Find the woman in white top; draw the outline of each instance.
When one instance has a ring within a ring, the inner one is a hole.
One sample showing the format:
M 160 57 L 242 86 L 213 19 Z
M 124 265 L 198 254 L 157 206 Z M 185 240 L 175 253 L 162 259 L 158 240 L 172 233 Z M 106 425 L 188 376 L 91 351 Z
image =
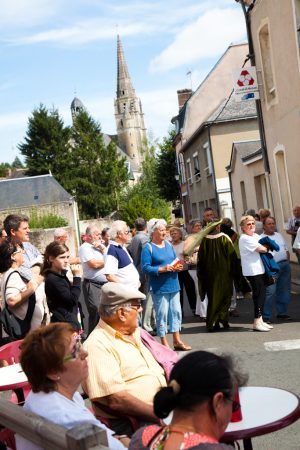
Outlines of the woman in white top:
M 270 331 L 273 327 L 270 325 L 263 322 L 262 313 L 266 293 L 265 276 L 264 278 L 265 269 L 260 257 L 260 253 L 265 253 L 269 250 L 259 243 L 260 236 L 255 233 L 255 220 L 253 216 L 247 215 L 242 217 L 240 223 L 242 234 L 239 240 L 239 247 L 243 274 L 248 280 L 251 286 L 254 306 L 254 319 L 253 330 L 265 332 Z
M 9 309 L 14 316 L 21 320 L 25 319 L 30 302 L 36 303 L 32 307 L 34 308 L 30 324 L 30 329 L 38 328 L 45 319 L 46 310 L 39 304 L 37 297 L 33 300 L 32 295 L 37 293 L 38 288 L 43 282 L 43 277 L 39 275 L 35 275 L 29 282 L 25 283 L 18 270 L 24 261 L 24 252 L 22 243 L 6 240 L 0 244 L 0 271 L 3 275 L 1 281 L 2 307 L 6 304 Z
M 88 375 L 87 354 L 81 344 L 80 335 L 75 332 L 69 323 L 58 322 L 50 324 L 33 331 L 27 335 L 22 344 L 20 360 L 22 368 L 26 375 L 31 386 L 31 390 L 25 401 L 24 410 L 32 412 L 68 429 L 85 422 L 93 424 L 105 430 L 107 434 L 109 448 L 113 450 L 123 450 L 129 445 L 129 437 L 113 437 L 114 433 L 98 420 L 85 405 L 83 400 L 77 389 L 80 384 Z M 42 450 L 43 446 L 39 447 L 17 434 L 16 438 L 17 450 Z

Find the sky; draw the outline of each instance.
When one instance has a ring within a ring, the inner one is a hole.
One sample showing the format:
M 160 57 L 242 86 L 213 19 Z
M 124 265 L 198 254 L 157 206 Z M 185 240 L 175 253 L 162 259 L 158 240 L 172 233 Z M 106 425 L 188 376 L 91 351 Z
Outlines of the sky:
M 57 108 L 66 125 L 71 125 L 70 105 L 75 95 L 80 99 L 88 111 L 101 125 L 102 131 L 109 134 L 115 134 L 114 101 L 116 93 L 117 60 L 116 56 L 117 34 L 120 35 L 131 79 L 137 95 L 141 100 L 145 117 L 145 123 L 152 139 L 160 139 L 168 133 L 171 118 L 178 113 L 177 90 L 191 87 L 195 90 L 230 44 L 245 41 L 246 35 L 245 24 L 241 6 L 233 0 L 43 0 L 0 0 L 0 162 L 12 162 L 19 155 L 18 146 L 25 137 L 29 118 L 35 108 L 42 104 L 49 108 Z

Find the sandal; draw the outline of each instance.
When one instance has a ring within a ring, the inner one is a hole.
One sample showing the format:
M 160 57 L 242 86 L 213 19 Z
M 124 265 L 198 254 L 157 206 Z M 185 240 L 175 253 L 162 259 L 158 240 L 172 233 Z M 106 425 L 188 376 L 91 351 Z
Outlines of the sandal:
M 192 349 L 192 347 L 183 343 L 184 342 L 179 342 L 181 343 L 174 344 L 174 350 L 177 351 L 188 351 Z

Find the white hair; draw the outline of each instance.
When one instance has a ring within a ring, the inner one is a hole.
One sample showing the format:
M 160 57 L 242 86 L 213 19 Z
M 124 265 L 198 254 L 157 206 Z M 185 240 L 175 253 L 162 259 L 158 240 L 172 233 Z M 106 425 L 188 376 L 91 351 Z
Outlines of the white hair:
M 114 221 L 109 231 L 110 238 L 114 241 L 117 237 L 118 233 L 122 232 L 125 226 L 126 228 L 127 226 L 127 225 L 125 221 L 117 220 L 115 221 Z
M 56 228 L 54 231 L 54 238 L 62 237 L 63 236 L 67 235 L 67 230 L 66 230 L 63 228 Z
M 167 224 L 167 222 L 163 219 L 159 219 L 153 218 L 148 221 L 147 225 L 150 237 L 151 237 L 154 231 L 161 226 L 166 226 Z

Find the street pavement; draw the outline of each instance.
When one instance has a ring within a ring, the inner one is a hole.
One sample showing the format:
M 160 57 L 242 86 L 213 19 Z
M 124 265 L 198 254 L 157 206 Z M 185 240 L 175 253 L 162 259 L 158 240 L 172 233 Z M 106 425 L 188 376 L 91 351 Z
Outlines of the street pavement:
M 218 353 L 231 353 L 237 358 L 240 368 L 249 374 L 248 386 L 264 386 L 282 388 L 295 393 L 300 396 L 300 266 L 293 264 L 292 271 L 292 294 L 289 309 L 289 313 L 293 320 L 289 322 L 283 322 L 276 319 L 276 311 L 274 311 L 274 329 L 269 332 L 253 332 L 252 328 L 253 320 L 253 305 L 251 299 L 238 300 L 237 306 L 240 316 L 235 318 L 230 318 L 230 329 L 211 333 L 207 332 L 204 323 L 200 322 L 196 317 L 186 314 L 183 323 L 182 335 L 184 342 L 191 345 L 194 350 L 206 350 Z M 297 422 L 281 430 L 264 436 L 253 438 L 253 450 L 300 450 L 300 419 Z

